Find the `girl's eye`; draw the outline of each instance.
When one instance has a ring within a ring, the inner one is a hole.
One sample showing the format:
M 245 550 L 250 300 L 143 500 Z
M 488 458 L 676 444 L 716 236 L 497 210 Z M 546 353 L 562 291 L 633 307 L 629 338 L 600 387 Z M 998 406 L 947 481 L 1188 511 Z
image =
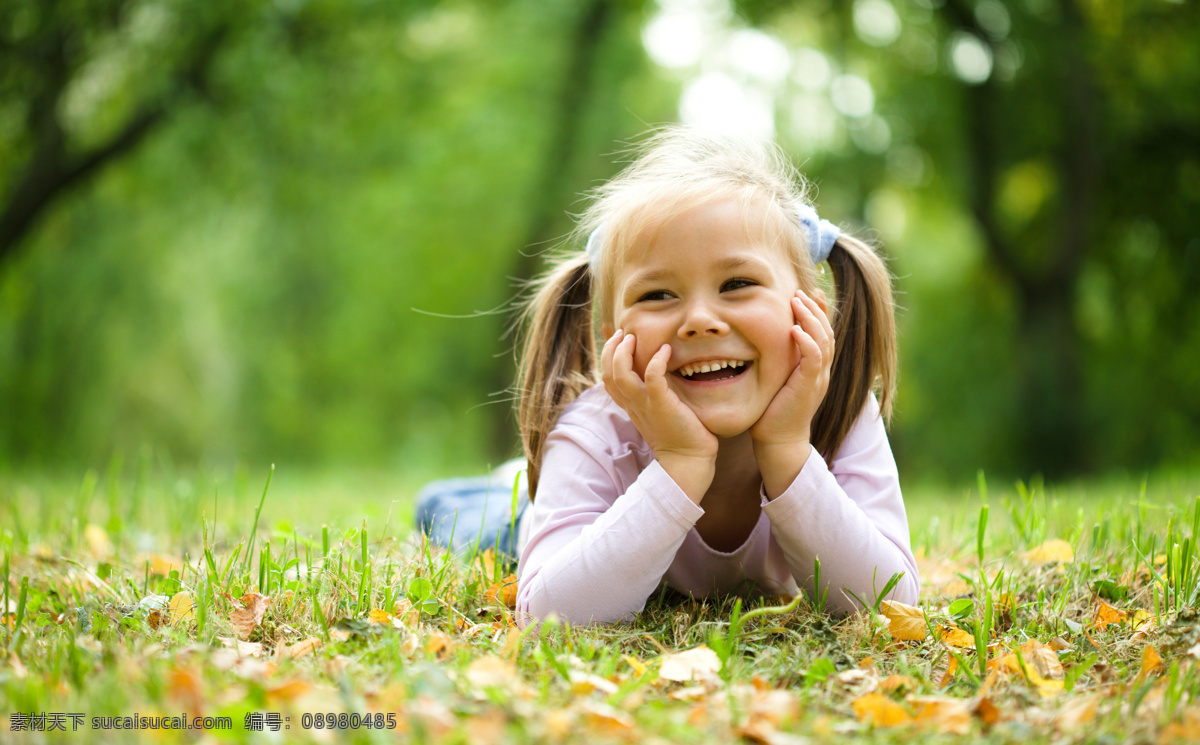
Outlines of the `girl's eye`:
M 732 278 L 724 282 L 721 287 L 721 292 L 726 292 L 735 290 L 758 284 L 752 280 L 744 278 Z
M 658 301 L 670 299 L 671 296 L 669 292 L 664 290 L 657 290 L 644 293 L 640 298 L 639 296 L 638 302 Z

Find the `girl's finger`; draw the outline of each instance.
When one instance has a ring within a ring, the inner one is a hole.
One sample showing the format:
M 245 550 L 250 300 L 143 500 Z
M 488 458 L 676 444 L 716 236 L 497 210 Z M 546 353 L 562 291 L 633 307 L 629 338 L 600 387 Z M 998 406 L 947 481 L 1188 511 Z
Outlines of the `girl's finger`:
M 647 364 L 645 375 L 645 383 L 647 388 L 658 394 L 665 392 L 666 388 L 666 370 L 671 354 L 671 348 L 669 344 L 663 344 L 655 353 Z
M 825 360 L 825 356 L 821 347 L 812 336 L 799 326 L 792 326 L 792 337 L 799 348 L 801 356 L 799 365 L 807 376 L 811 377 L 820 371 Z
M 795 305 L 801 306 L 797 309 L 800 318 L 799 323 L 805 330 L 820 346 L 824 350 L 832 350 L 833 331 L 824 313 L 812 298 L 805 294 L 793 301 Z
M 614 376 L 618 384 L 629 386 L 637 377 L 633 370 L 633 358 L 636 347 L 636 340 L 633 334 L 627 334 L 619 343 L 615 349 L 613 362 Z
M 623 330 L 619 329 L 611 336 L 607 339 L 602 349 L 601 362 L 601 367 L 602 379 L 606 384 L 612 381 L 613 362 L 616 349 L 624 336 Z
M 828 314 L 828 304 L 824 294 L 819 291 L 816 297 L 805 295 L 806 303 L 825 329 L 826 333 L 831 340 L 834 336 L 832 324 Z

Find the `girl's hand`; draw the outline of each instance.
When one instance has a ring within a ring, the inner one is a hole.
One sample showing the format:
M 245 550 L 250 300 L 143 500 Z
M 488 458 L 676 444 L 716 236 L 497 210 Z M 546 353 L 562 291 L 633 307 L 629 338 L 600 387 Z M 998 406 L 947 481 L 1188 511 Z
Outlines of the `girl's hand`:
M 601 357 L 602 379 L 606 390 L 616 403 L 628 413 L 633 423 L 652 449 L 659 463 L 691 499 L 698 504 L 710 485 L 714 474 L 718 440 L 668 386 L 666 377 L 671 348 L 667 343 L 657 350 L 646 366 L 644 379 L 632 368 L 637 341 L 634 335 L 618 330 L 604 345 Z
M 784 491 L 797 477 L 811 450 L 811 422 L 828 389 L 835 348 L 834 333 L 827 314 L 827 304 L 822 294 L 815 300 L 799 289 L 791 301 L 795 323 L 790 332 L 800 354 L 800 360 L 751 431 L 756 456 L 768 497 L 773 499 Z

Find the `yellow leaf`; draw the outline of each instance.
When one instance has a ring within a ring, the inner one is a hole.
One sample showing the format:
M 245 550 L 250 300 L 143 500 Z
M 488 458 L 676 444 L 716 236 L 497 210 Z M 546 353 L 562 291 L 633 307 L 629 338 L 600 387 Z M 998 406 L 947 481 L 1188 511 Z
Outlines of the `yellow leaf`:
M 1073 548 L 1070 543 L 1060 539 L 1050 539 L 1033 549 L 1023 554 L 1023 558 L 1032 563 L 1042 564 L 1059 562 L 1070 563 L 1074 560 Z
M 516 602 L 518 590 L 518 584 L 516 575 L 510 574 L 499 582 L 491 585 L 485 593 L 485 598 L 493 603 L 513 609 L 516 607 Z
M 909 724 L 912 720 L 912 716 L 902 707 L 886 696 L 878 693 L 869 693 L 853 701 L 852 706 L 859 720 L 865 722 L 870 723 L 877 727 L 888 727 Z
M 194 601 L 190 593 L 186 591 L 182 591 L 175 594 L 170 600 L 168 609 L 170 622 L 173 624 L 183 621 L 190 620 L 194 615 Z
M 917 641 L 925 639 L 929 633 L 923 612 L 918 608 L 898 602 L 884 600 L 881 605 L 882 614 L 889 620 L 889 631 L 894 639 L 908 641 Z
M 488 655 L 474 660 L 466 669 L 465 676 L 470 683 L 478 688 L 503 687 L 514 684 L 518 679 L 517 669 L 510 663 L 493 655 Z
M 952 627 L 938 626 L 939 639 L 945 644 L 952 647 L 971 649 L 975 649 L 975 637 L 971 634 L 964 630 L 956 627 Z
M 101 526 L 94 524 L 88 524 L 84 531 L 85 540 L 92 555 L 98 558 L 106 558 L 112 555 L 113 551 L 113 546 L 106 532 Z
M 1146 678 L 1160 670 L 1163 664 L 1163 660 L 1152 645 L 1146 645 L 1143 649 L 1141 668 L 1134 682 L 1140 685 Z
M 384 625 L 391 626 L 393 622 L 393 616 L 389 613 L 380 609 L 373 609 L 369 612 L 368 619 L 369 624 L 376 625 Z
M 1101 599 L 1097 608 L 1092 626 L 1098 630 L 1102 630 L 1109 625 L 1116 624 L 1122 624 L 1128 621 L 1128 614 L 1124 611 L 1116 608 Z
M 917 710 L 913 719 L 914 723 L 935 729 L 938 733 L 961 735 L 970 733 L 971 711 L 966 701 L 955 699 L 931 698 L 917 698 L 912 701 Z
M 635 735 L 635 723 L 633 718 L 627 713 L 606 704 L 586 700 L 578 707 L 581 713 L 581 723 L 588 731 L 588 736 L 582 739 L 586 742 L 596 739 L 614 739 L 633 740 Z
M 635 674 L 640 677 L 642 675 L 646 672 L 647 666 L 639 660 L 626 654 L 622 659 L 633 668 Z
M 704 644 L 694 648 L 664 656 L 659 671 L 659 677 L 668 681 L 685 682 L 704 679 L 713 676 L 721 669 L 721 662 L 716 653 Z

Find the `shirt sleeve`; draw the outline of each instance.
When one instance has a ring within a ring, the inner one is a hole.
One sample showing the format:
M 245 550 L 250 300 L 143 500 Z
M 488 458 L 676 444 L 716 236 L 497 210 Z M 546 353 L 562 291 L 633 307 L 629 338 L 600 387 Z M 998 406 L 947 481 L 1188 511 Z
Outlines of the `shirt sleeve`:
M 820 591 L 828 591 L 827 608 L 833 612 L 847 613 L 861 609 L 850 593 L 871 604 L 894 573 L 904 573 L 888 598 L 915 605 L 919 592 L 919 576 L 912 550 L 896 465 L 886 435 L 877 400 L 872 394 L 860 415 L 829 467 L 814 448 L 794 482 L 777 498 L 769 501 L 763 493 L 763 508 L 772 523 L 772 534 L 784 552 L 795 581 L 813 597 L 815 560 L 820 558 Z
M 640 611 L 660 583 L 684 539 L 704 511 L 682 491 L 656 461 L 650 463 L 623 494 L 616 461 L 634 454 L 614 457 L 600 439 L 580 428 L 556 428 L 547 439 L 537 496 L 527 516 L 533 521 L 518 567 L 517 620 L 522 626 L 553 613 L 575 624 L 604 623 L 628 619 Z

